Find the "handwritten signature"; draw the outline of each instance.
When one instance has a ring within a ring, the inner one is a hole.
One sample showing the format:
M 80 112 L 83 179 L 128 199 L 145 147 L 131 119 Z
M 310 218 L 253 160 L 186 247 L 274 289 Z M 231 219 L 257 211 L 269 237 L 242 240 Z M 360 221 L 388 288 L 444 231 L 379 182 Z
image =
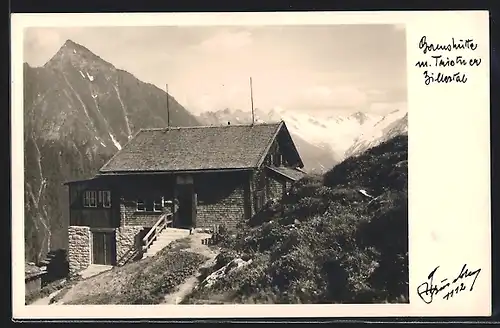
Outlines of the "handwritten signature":
M 435 275 L 439 265 L 431 271 L 427 278 L 429 280 L 417 286 L 417 292 L 420 298 L 427 304 L 433 303 L 434 296 L 438 295 L 442 295 L 442 299 L 447 300 L 460 293 L 467 290 L 472 291 L 477 278 L 482 270 L 479 269 L 472 271 L 467 268 L 467 264 L 464 264 L 460 272 L 452 281 L 447 278 L 443 279 L 437 284 L 434 283 Z M 469 277 L 475 277 L 470 285 L 466 283 L 470 281 Z

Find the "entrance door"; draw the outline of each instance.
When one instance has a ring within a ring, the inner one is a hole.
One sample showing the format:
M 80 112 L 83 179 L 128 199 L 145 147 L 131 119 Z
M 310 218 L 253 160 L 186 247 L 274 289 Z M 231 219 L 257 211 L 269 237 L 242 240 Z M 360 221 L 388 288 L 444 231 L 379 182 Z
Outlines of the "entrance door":
M 92 233 L 93 237 L 93 241 L 92 245 L 93 249 L 93 264 L 111 265 L 115 265 L 115 236 L 114 232 L 94 231 Z
M 182 228 L 190 228 L 194 227 L 196 218 L 196 196 L 194 192 L 194 188 L 192 184 L 186 184 L 184 185 L 177 185 L 177 198 L 179 202 L 179 207 L 177 215 L 177 227 Z

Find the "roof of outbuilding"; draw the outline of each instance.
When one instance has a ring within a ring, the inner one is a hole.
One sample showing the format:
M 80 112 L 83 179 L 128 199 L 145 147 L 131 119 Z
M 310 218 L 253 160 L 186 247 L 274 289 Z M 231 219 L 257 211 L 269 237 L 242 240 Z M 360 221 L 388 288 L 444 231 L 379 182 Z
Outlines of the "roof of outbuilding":
M 222 169 L 247 169 L 257 167 L 267 152 L 271 144 L 284 124 L 283 120 L 277 123 L 194 127 L 179 127 L 142 129 L 100 169 L 100 173 L 176 171 L 213 170 Z
M 283 167 L 267 166 L 267 168 L 289 179 L 293 181 L 296 181 L 301 179 L 306 176 L 305 172 L 296 168 L 287 167 Z

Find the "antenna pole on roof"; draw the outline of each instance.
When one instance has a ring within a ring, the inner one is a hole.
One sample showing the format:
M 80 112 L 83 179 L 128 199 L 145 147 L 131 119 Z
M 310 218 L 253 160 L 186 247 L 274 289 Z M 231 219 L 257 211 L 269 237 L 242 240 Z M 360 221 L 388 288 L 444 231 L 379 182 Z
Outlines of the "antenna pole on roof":
M 252 81 L 252 77 L 250 77 L 250 89 L 251 103 L 252 119 L 252 124 L 253 126 L 255 121 L 254 118 L 254 111 L 253 96 Z
M 169 109 L 169 101 L 168 88 L 168 84 L 166 84 L 167 101 L 166 106 L 167 104 L 167 128 L 171 127 L 170 126 Z

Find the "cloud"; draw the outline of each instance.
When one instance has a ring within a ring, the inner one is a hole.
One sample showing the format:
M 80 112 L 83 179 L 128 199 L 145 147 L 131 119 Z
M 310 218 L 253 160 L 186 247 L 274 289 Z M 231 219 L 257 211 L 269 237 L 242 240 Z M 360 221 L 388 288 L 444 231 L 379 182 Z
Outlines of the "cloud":
M 186 99 L 187 100 L 186 104 L 188 108 L 194 112 L 213 111 L 223 109 L 228 107 L 234 109 L 244 109 L 250 107 L 250 94 L 248 89 L 238 85 L 234 86 L 224 86 L 220 84 L 216 85 L 205 85 L 204 91 L 202 95 L 197 92 L 190 92 Z
M 397 109 L 403 111 L 407 111 L 407 103 L 405 102 L 376 102 L 370 104 L 368 110 L 372 113 L 379 114 L 383 115 L 388 113 Z
M 366 106 L 367 102 L 367 96 L 365 92 L 353 86 L 332 87 L 321 85 L 316 85 L 303 89 L 295 106 L 313 109 L 340 108 L 358 108 Z
M 247 46 L 252 43 L 252 34 L 248 31 L 232 32 L 224 31 L 216 34 L 201 42 L 198 47 L 200 50 L 208 52 L 216 52 L 233 51 Z
M 78 36 L 82 34 L 84 28 L 73 27 L 67 28 L 34 27 L 25 29 L 24 37 L 24 56 L 23 60 L 26 61 L 35 66 L 42 65 L 54 55 L 64 43 L 68 39 L 72 39 L 78 43 Z
M 30 44 L 38 46 L 52 46 L 55 44 L 60 44 L 61 36 L 60 32 L 54 29 L 48 28 L 27 28 L 25 35 L 25 41 Z
M 60 32 L 55 29 L 47 28 L 29 28 L 25 30 L 24 41 L 24 61 L 33 61 L 33 60 L 37 62 L 37 64 L 42 64 L 42 56 L 38 56 L 41 54 L 50 53 L 54 53 L 62 45 L 64 41 L 62 39 Z M 44 57 L 43 60 L 47 60 Z

